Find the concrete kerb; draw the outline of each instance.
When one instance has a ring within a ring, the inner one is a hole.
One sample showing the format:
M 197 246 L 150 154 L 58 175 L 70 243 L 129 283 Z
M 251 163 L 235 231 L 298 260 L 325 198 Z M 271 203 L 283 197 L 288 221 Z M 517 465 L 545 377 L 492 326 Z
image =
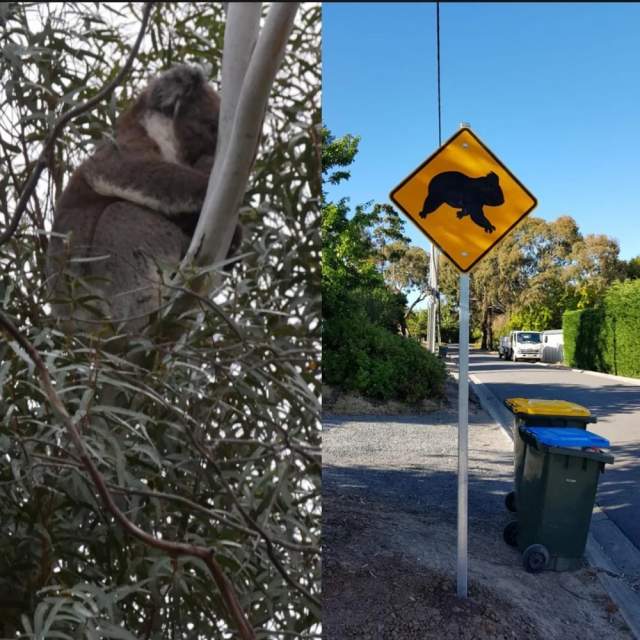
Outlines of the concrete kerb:
M 635 590 L 640 586 L 632 581 L 640 576 L 640 553 L 605 512 L 596 505 L 585 552 L 586 559 L 590 566 L 595 569 L 600 582 L 620 611 L 634 636 L 640 640 L 640 591 Z M 513 416 L 481 381 L 470 373 L 469 380 L 474 393 L 483 408 L 487 411 L 510 440 L 513 440 L 512 428 Z

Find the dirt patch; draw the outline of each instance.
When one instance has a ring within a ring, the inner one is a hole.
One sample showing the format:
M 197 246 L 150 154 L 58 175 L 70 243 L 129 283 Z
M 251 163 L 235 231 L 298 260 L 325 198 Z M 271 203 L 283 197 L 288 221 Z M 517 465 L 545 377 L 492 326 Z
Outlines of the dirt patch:
M 427 399 L 414 404 L 397 401 L 389 401 L 385 402 L 370 400 L 355 392 L 346 393 L 324 384 L 322 390 L 322 397 L 323 411 L 338 415 L 415 415 L 436 411 L 446 405 L 446 399 Z
M 470 407 L 469 476 L 469 596 L 465 601 L 456 597 L 456 502 L 457 420 L 451 396 L 448 407 L 421 416 L 325 416 L 323 450 L 323 627 L 325 640 L 431 640 L 600 640 L 604 638 L 633 639 L 615 605 L 603 589 L 594 570 L 585 565 L 575 572 L 529 574 L 523 569 L 520 553 L 503 542 L 502 529 L 513 517 L 504 509 L 504 498 L 512 483 L 512 443 L 479 406 Z
M 632 639 L 614 604 L 602 590 L 594 571 L 586 568 L 570 573 L 549 573 L 533 576 L 522 570 L 517 553 L 495 538 L 495 527 L 482 527 L 480 522 L 470 522 L 471 538 L 468 598 L 463 601 L 456 596 L 455 567 L 456 525 L 443 513 L 429 517 L 393 511 L 367 501 L 322 496 L 326 515 L 323 524 L 323 637 L 327 640 L 553 640 L 601 640 L 605 638 Z

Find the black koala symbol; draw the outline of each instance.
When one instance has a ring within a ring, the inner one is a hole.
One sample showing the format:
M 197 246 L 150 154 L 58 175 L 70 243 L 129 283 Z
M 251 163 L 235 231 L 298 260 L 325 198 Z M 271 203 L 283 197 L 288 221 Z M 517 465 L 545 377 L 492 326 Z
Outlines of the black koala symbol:
M 427 196 L 419 215 L 423 218 L 434 211 L 444 203 L 452 207 L 461 209 L 456 214 L 459 219 L 469 215 L 474 223 L 483 228 L 486 233 L 491 233 L 496 229 L 486 217 L 483 210 L 483 206 L 497 206 L 504 203 L 504 196 L 500 186 L 498 177 L 493 171 L 480 178 L 472 178 L 460 172 L 452 171 L 438 174 L 431 179 L 428 188 Z

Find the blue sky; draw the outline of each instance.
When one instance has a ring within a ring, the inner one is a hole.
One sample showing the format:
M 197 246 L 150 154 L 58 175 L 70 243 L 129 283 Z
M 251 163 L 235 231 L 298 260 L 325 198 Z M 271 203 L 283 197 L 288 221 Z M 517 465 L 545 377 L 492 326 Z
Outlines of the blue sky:
M 583 234 L 603 233 L 618 239 L 624 260 L 640 254 L 640 3 L 440 3 L 442 135 L 445 142 L 463 120 L 539 200 L 532 215 L 552 220 L 563 214 L 574 216 Z M 435 3 L 324 3 L 323 8 L 323 120 L 335 136 L 350 133 L 363 136 L 350 181 L 329 189 L 330 198 L 349 196 L 353 205 L 371 200 L 389 202 L 388 193 L 438 147 L 436 76 Z M 406 230 L 416 243 L 428 248 L 427 240 L 407 221 Z

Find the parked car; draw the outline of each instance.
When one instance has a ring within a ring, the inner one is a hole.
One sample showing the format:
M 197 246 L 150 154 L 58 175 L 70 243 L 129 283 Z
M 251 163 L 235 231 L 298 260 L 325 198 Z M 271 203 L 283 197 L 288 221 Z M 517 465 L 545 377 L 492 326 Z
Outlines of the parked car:
M 509 360 L 511 356 L 511 338 L 508 334 L 507 336 L 503 336 L 499 339 L 498 350 L 498 355 L 500 359 L 504 358 Z

